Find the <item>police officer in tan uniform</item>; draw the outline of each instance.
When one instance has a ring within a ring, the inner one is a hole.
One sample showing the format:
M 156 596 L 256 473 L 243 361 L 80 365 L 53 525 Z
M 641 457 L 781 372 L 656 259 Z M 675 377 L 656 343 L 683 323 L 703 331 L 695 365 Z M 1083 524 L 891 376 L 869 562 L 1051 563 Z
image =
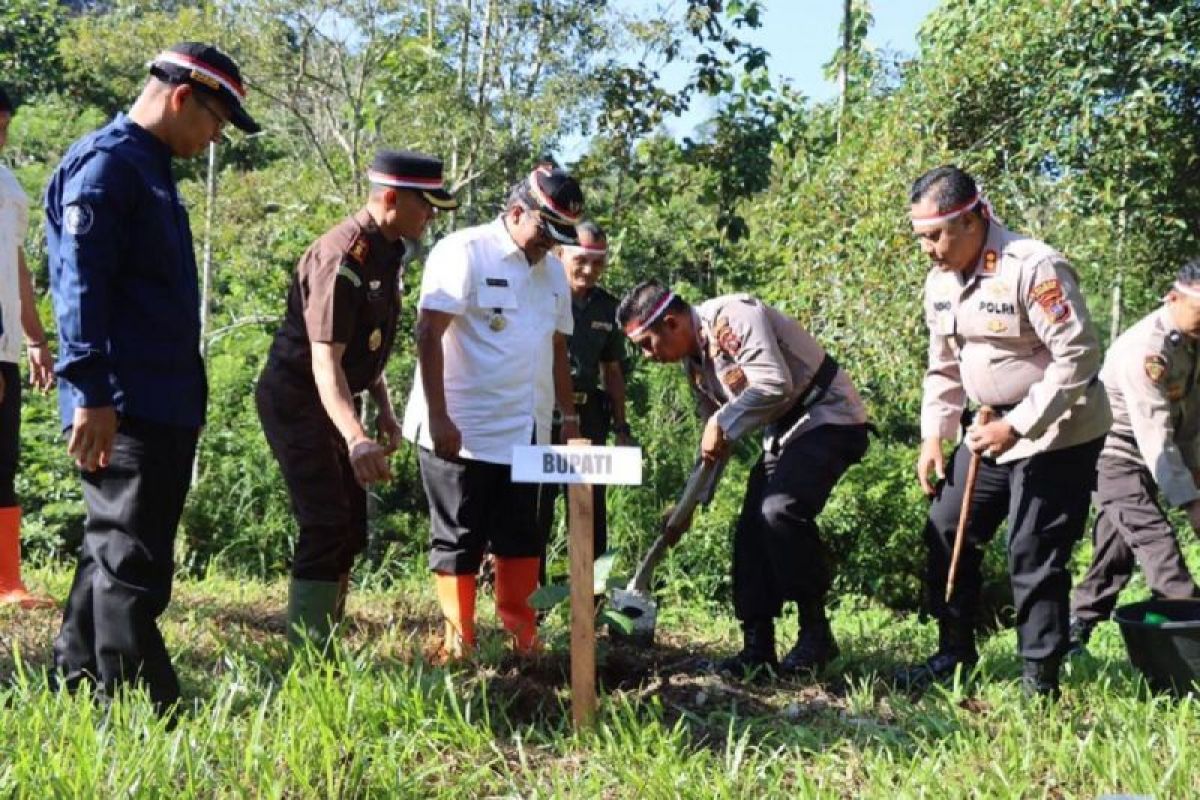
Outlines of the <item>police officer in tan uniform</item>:
M 1098 514 L 1093 531 L 1094 552 L 1090 568 L 1073 593 L 1071 635 L 1073 649 L 1083 649 L 1095 624 L 1110 617 L 1120 592 L 1131 577 L 1135 562 L 1142 566 L 1151 589 L 1157 597 L 1190 598 L 1200 593 L 1185 563 L 1176 536 L 1157 500 L 1160 490 L 1168 505 L 1185 510 L 1194 529 L 1200 531 L 1200 495 L 1195 473 L 1200 467 L 1200 368 L 1197 340 L 1200 335 L 1200 258 L 1182 266 L 1163 306 L 1141 320 L 1112 343 L 1100 375 L 1113 410 L 1113 422 L 1098 463 L 1098 484 L 1095 498 Z
M 1022 684 L 1027 693 L 1056 694 L 1060 661 L 1067 649 L 1070 552 L 1085 526 L 1097 458 L 1112 417 L 1098 376 L 1102 350 L 1074 272 L 1063 256 L 1043 243 L 1008 230 L 995 218 L 972 177 L 954 166 L 944 166 L 924 174 L 913 185 L 910 198 L 913 230 L 933 265 L 926 279 L 924 305 L 930 340 L 921 416 L 923 442 L 917 465 L 919 483 L 933 500 L 924 534 L 928 548 L 927 587 L 932 610 L 939 623 L 939 649 L 927 662 L 899 673 L 899 682 L 914 687 L 945 679 L 977 662 L 974 632 L 981 585 L 982 547 L 1008 518 L 1008 559 L 1016 611 L 1019 650 L 1025 661 Z M 971 453 L 982 455 L 955 591 L 949 603 L 944 602 L 945 585 Z M 971 424 L 972 408 L 989 404 L 1000 417 L 987 424 Z M 949 473 L 944 468 L 943 442 L 958 439 L 960 425 L 966 425 L 965 438 L 953 452 Z
M 343 612 L 352 562 L 366 545 L 366 486 L 391 478 L 387 456 L 400 444 L 401 430 L 390 400 L 383 371 L 397 331 L 404 265 L 437 209 L 456 209 L 457 201 L 443 188 L 442 161 L 416 152 L 381 150 L 367 175 L 372 188 L 366 205 L 317 239 L 300 260 L 289 292 L 285 317 L 276 335 L 255 396 L 263 428 L 287 485 L 300 530 L 293 558 L 287 617 L 290 641 L 296 646 L 304 632 L 321 645 Z M 355 395 L 367 390 L 378 408 L 376 426 L 382 442 L 364 431 Z
M 747 294 L 717 297 L 694 308 L 658 282 L 639 283 L 620 303 L 616 318 L 632 342 L 655 362 L 682 362 L 706 423 L 700 449 L 703 461 L 722 461 L 732 443 L 758 428 L 763 430 L 763 452 L 750 475 L 734 537 L 733 578 L 735 612 L 743 627 L 743 651 L 717 664 L 720 669 L 743 677 L 764 669 L 790 674 L 820 669 L 839 653 L 825 613 L 825 597 L 833 578 L 815 520 L 844 471 L 862 458 L 868 446 L 867 417 L 862 401 L 844 370 L 798 322 Z M 786 601 L 797 602 L 801 629 L 797 643 L 780 663 L 775 653 L 774 622 Z M 690 519 L 678 530 L 665 531 L 675 542 L 690 525 Z

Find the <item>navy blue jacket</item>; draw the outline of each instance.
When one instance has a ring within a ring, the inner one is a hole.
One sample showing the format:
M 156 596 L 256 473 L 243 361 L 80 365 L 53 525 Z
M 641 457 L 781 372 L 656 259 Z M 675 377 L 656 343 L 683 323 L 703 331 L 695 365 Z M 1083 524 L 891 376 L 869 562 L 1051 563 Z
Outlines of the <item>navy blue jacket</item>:
M 71 426 L 75 408 L 113 405 L 122 416 L 184 427 L 199 427 L 204 423 L 207 387 L 200 351 L 200 318 L 198 277 L 187 210 L 178 196 L 168 146 L 121 113 L 111 123 L 74 143 L 51 178 L 45 197 L 50 285 L 58 325 L 59 355 L 55 370 L 59 380 L 60 410 L 64 427 Z

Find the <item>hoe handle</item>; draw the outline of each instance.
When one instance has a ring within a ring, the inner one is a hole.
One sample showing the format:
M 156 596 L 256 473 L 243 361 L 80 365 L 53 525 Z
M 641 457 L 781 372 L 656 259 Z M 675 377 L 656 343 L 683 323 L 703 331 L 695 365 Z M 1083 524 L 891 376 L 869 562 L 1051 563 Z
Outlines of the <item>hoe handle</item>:
M 972 453 L 962 499 L 952 555 L 949 567 L 945 592 L 945 602 L 949 602 L 952 596 L 969 518 L 969 513 L 981 458 L 980 453 Z M 994 410 L 988 406 L 982 406 L 976 414 L 975 421 L 979 424 L 986 424 L 993 420 Z

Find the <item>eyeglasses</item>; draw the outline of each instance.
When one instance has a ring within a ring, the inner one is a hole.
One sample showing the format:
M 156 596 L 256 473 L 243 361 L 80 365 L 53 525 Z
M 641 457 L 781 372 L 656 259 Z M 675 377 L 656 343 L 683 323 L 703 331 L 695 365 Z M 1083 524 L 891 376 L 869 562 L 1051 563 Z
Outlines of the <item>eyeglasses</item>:
M 538 236 L 545 241 L 552 244 L 557 243 L 557 239 L 551 231 L 550 224 L 539 209 L 527 208 L 527 213 L 535 217 L 536 223 L 536 228 Z
M 218 132 L 222 131 L 225 126 L 229 124 L 230 120 L 223 116 L 205 101 L 201 98 L 201 94 L 197 91 L 193 91 L 191 97 L 206 111 L 217 121 Z

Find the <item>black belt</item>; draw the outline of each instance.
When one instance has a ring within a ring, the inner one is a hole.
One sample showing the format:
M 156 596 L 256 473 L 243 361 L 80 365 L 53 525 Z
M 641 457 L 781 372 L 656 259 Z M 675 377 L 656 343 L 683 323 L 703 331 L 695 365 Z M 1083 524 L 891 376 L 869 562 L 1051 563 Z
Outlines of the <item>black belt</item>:
M 839 364 L 831 355 L 826 354 L 809 384 L 789 409 L 780 417 L 771 423 L 771 427 L 778 434 L 784 433 L 797 423 L 806 413 L 824 397 L 836 376 L 839 369 Z
M 964 428 L 969 426 L 973 423 L 975 415 L 977 414 L 981 406 L 964 407 L 960 419 L 961 424 Z M 1006 415 L 1017 407 L 1018 403 L 1002 405 L 990 404 L 989 406 L 995 413 L 1001 417 Z

